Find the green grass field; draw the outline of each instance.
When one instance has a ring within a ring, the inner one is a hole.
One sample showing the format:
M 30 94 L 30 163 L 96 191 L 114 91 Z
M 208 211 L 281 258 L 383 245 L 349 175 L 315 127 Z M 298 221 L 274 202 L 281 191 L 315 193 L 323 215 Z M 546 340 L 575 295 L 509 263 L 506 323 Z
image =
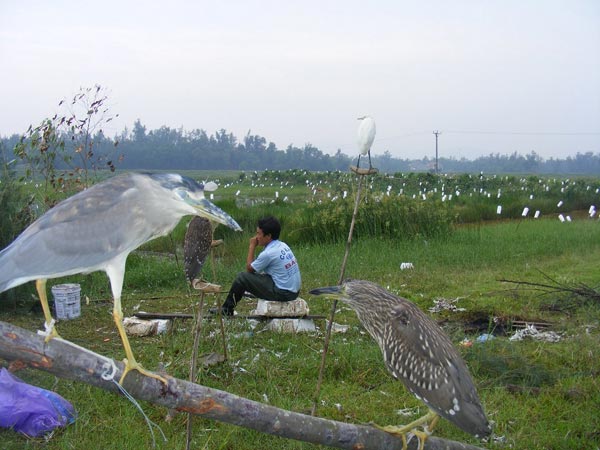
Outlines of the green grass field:
M 466 311 L 429 313 L 444 327 L 468 363 L 489 419 L 494 423 L 493 439 L 483 444 L 442 419 L 435 432 L 437 436 L 492 448 L 554 449 L 595 448 L 600 444 L 600 304 L 585 298 L 523 289 L 499 279 L 547 283 L 548 277 L 569 287 L 582 283 L 598 289 L 600 285 L 600 222 L 583 215 L 563 224 L 554 217 L 454 225 L 451 233 L 431 238 L 418 235 L 409 239 L 360 236 L 353 240 L 345 277 L 373 281 L 429 310 L 438 298 L 453 300 Z M 317 321 L 318 333 L 283 335 L 252 328 L 243 320 L 226 322 L 229 361 L 199 371 L 198 383 L 289 410 L 308 412 L 312 405 L 324 341 L 325 322 Z M 355 423 L 399 424 L 408 422 L 427 410 L 385 371 L 379 349 L 362 328 L 353 312 L 341 305 L 334 321 L 350 325 L 349 331 L 332 337 L 317 414 L 322 417 Z M 15 374 L 28 382 L 57 392 L 75 405 L 79 417 L 74 424 L 57 431 L 47 440 L 30 440 L 9 430 L 0 430 L 2 449 L 78 449 L 97 448 L 148 449 L 153 441 L 142 416 L 125 398 L 76 382 L 60 379 L 28 368 Z M 125 317 L 139 310 L 151 312 L 192 312 L 199 298 L 186 287 L 183 274 L 181 248 L 182 229 L 177 229 L 172 240 L 165 238 L 129 256 L 123 294 Z M 121 359 L 125 356 L 111 315 L 110 289 L 105 274 L 100 273 L 61 280 L 82 284 L 82 316 L 76 320 L 59 322 L 58 329 L 62 337 L 106 356 Z M 302 297 L 308 301 L 312 314 L 329 315 L 330 302 L 307 294 L 313 288 L 337 283 L 346 242 L 320 244 L 300 241 L 293 246 L 303 274 Z M 178 320 L 170 334 L 130 339 L 137 359 L 152 370 L 162 363 L 169 374 L 187 380 L 193 340 L 192 321 Z M 193 449 L 309 449 L 318 447 L 200 418 L 194 418 Z M 203 269 L 204 277 L 227 287 L 237 272 L 243 269 L 248 240 L 254 229 L 246 225 L 242 235 L 224 234 L 225 246 Z M 30 330 L 41 329 L 43 320 L 31 284 L 16 289 L 0 306 L 0 319 Z M 167 443 L 157 435 L 157 448 L 185 449 L 187 415 L 181 414 L 166 422 L 167 410 L 142 402 L 145 413 L 163 429 Z M 558 343 L 531 340 L 510 341 L 515 321 L 550 322 L 550 329 L 563 337 Z M 219 351 L 222 347 L 216 320 L 205 322 L 199 353 Z M 254 308 L 254 302 L 245 300 L 237 309 L 242 314 Z M 495 338 L 482 344 L 475 341 L 482 333 L 495 333 Z M 400 270 L 401 262 L 413 262 L 414 270 Z M 465 338 L 475 343 L 470 348 L 459 345 Z M 209 307 L 222 300 L 209 297 Z M 294 232 L 286 227 L 281 239 Z M 406 409 L 413 415 L 399 415 Z

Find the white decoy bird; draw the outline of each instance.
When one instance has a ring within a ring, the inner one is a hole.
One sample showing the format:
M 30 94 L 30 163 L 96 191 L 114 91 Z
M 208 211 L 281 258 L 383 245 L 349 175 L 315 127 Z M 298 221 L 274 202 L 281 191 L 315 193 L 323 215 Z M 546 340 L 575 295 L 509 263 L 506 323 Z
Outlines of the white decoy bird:
M 375 122 L 373 118 L 367 115 L 367 116 L 360 117 L 357 119 L 361 121 L 358 128 L 357 143 L 358 143 L 359 155 L 357 165 L 358 169 L 360 166 L 360 159 L 361 155 L 363 156 L 368 155 L 369 161 L 369 169 L 372 169 L 370 154 L 370 150 L 375 137 L 376 131 L 376 127 Z

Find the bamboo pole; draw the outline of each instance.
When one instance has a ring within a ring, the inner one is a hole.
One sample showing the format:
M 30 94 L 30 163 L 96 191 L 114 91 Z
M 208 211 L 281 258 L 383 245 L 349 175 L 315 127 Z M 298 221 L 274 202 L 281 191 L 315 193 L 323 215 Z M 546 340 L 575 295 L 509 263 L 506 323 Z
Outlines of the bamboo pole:
M 323 376 L 329 345 L 334 318 L 337 307 L 337 299 L 335 299 L 332 304 L 329 321 L 327 325 L 325 340 L 315 393 L 311 410 L 311 415 L 315 416 L 319 398 Z M 361 194 L 363 178 L 364 178 L 365 174 L 359 174 L 359 180 L 355 200 L 354 208 L 344 255 L 341 267 L 340 276 L 338 280 L 338 285 L 342 283 L 344 279 L 346 266 L 351 246 L 353 232 Z
M 194 328 L 194 337 L 192 353 L 190 364 L 189 381 L 193 383 L 195 382 L 197 373 L 197 366 L 198 350 L 200 343 L 201 330 L 202 328 L 203 312 L 204 298 L 205 294 L 202 290 L 200 294 L 200 299 L 196 316 L 196 322 Z M 187 434 L 186 439 L 186 449 L 189 450 L 191 449 L 193 414 L 188 413 L 186 430 Z

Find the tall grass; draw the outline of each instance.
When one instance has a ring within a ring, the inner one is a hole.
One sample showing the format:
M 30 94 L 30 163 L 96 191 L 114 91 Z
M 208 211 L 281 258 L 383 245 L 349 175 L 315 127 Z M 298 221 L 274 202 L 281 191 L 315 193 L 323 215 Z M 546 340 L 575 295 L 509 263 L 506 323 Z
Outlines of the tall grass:
M 493 332 L 493 316 L 548 321 L 567 338 L 559 343 L 511 342 L 501 335 L 487 344 L 459 347 L 469 364 L 487 413 L 495 423 L 495 433 L 517 448 L 589 448 L 597 439 L 598 420 L 593 413 L 600 405 L 596 375 L 600 370 L 596 351 L 600 342 L 599 305 L 590 305 L 564 313 L 542 309 L 545 299 L 539 293 L 513 289 L 498 282 L 499 277 L 544 281 L 544 273 L 561 279 L 597 283 L 600 258 L 600 228 L 594 220 L 563 223 L 553 220 L 528 220 L 484 226 L 465 226 L 442 238 L 408 240 L 362 237 L 353 241 L 346 276 L 375 281 L 393 292 L 408 297 L 426 311 L 437 297 L 459 298 L 467 312 L 433 316 L 454 325 L 447 328 L 456 344 L 466 337 L 476 340 L 460 328 L 475 316 L 488 317 Z M 199 383 L 288 409 L 307 412 L 311 405 L 322 347 L 324 322 L 317 321 L 320 331 L 315 334 L 281 335 L 249 328 L 247 322 L 235 320 L 226 323 L 230 361 L 199 372 Z M 408 408 L 425 413 L 424 407 L 387 374 L 377 345 L 363 332 L 354 313 L 341 305 L 335 320 L 352 326 L 347 334 L 333 335 L 318 412 L 323 417 L 354 422 L 401 423 L 411 419 L 396 415 L 398 409 Z M 6 430 L 0 432 L 4 448 L 111 448 L 142 449 L 152 445 L 143 417 L 124 399 L 79 383 L 56 379 L 32 369 L 16 374 L 27 381 L 54 390 L 73 402 L 80 415 L 75 424 L 57 432 L 47 443 L 26 439 Z M 140 252 L 129 257 L 124 292 L 124 315 L 131 315 L 135 309 L 160 312 L 192 312 L 198 299 L 185 285 L 181 267 L 173 257 Z M 123 358 L 123 351 L 111 317 L 108 284 L 103 273 L 69 278 L 81 283 L 84 297 L 81 318 L 59 323 L 58 328 L 64 338 L 113 358 Z M 170 374 L 187 379 L 193 342 L 191 321 L 176 321 L 171 334 L 144 338 L 131 338 L 135 355 L 150 369 L 162 362 Z M 337 283 L 344 245 L 303 243 L 294 248 L 303 273 L 303 295 L 314 314 L 329 314 L 330 303 L 324 298 L 310 298 L 308 289 Z M 264 435 L 255 432 L 198 418 L 194 422 L 193 444 L 196 448 L 284 449 L 317 448 L 313 446 Z M 227 286 L 237 271 L 242 270 L 250 231 L 245 231 L 237 242 L 225 241 L 225 254 L 216 259 L 217 281 Z M 185 418 L 182 414 L 165 423 L 166 410 L 143 403 L 144 411 L 163 428 L 169 442 L 158 444 L 158 448 L 183 448 L 185 444 Z M 27 312 L 35 303 L 26 293 L 19 302 L 17 312 L 0 308 L 0 318 L 32 330 L 42 327 L 42 314 Z M 217 323 L 209 320 L 205 324 L 200 354 L 222 349 Z M 435 434 L 452 439 L 477 442 L 444 420 Z M 242 313 L 250 311 L 255 304 L 245 299 L 237 308 Z M 412 261 L 415 269 L 400 271 L 400 262 Z M 203 273 L 210 279 L 213 265 L 209 259 Z M 207 307 L 222 301 L 209 296 Z M 505 444 L 489 443 L 487 448 L 504 448 Z
M 569 297 L 515 288 L 498 280 L 507 279 L 547 282 L 546 275 L 565 283 L 582 282 L 594 287 L 600 285 L 600 224 L 597 219 L 577 218 L 564 224 L 544 213 L 541 219 L 520 218 L 520 201 L 529 200 L 529 192 L 518 194 L 522 186 L 546 185 L 561 195 L 562 181 L 505 178 L 502 183 L 515 184 L 514 206 L 516 220 L 486 223 L 487 218 L 494 218 L 497 199 L 483 194 L 502 184 L 493 177 L 397 174 L 374 178 L 368 183 L 351 246 L 345 277 L 371 280 L 413 301 L 427 312 L 437 297 L 456 299 L 465 312 L 435 314 L 468 362 L 486 411 L 495 425 L 496 440 L 483 446 L 494 449 L 514 448 L 541 449 L 595 448 L 600 440 L 599 391 L 600 305 L 584 301 L 562 310 Z M 351 213 L 355 179 L 340 173 L 310 175 L 294 171 L 294 190 L 305 189 L 305 196 L 284 201 L 281 173 L 257 174 L 223 180 L 216 203 L 240 223 L 245 230 L 237 234 L 220 225 L 214 234 L 226 242 L 204 266 L 203 276 L 228 288 L 236 273 L 244 269 L 248 239 L 254 234 L 257 218 L 273 213 L 283 221 L 282 239 L 293 245 L 303 276 L 301 296 L 308 300 L 312 314 L 328 315 L 331 305 L 327 299 L 310 297 L 309 289 L 338 283 Z M 323 343 L 324 321 L 318 320 L 316 334 L 281 335 L 255 328 L 240 319 L 226 322 L 229 362 L 199 370 L 198 383 L 280 407 L 306 413 L 311 408 Z M 334 321 L 350 326 L 348 333 L 333 335 L 318 410 L 319 416 L 355 423 L 399 424 L 413 419 L 426 408 L 386 372 L 379 349 L 361 327 L 354 313 L 340 303 Z M 143 418 L 125 398 L 28 368 L 17 373 L 25 381 L 54 390 L 72 402 L 80 415 L 75 424 L 57 432 L 47 441 L 29 440 L 10 431 L 0 430 L 2 449 L 124 448 L 133 450 L 151 448 L 152 441 Z M 128 316 L 139 310 L 154 312 L 194 312 L 199 297 L 185 285 L 181 249 L 186 224 L 184 220 L 170 236 L 153 241 L 128 257 L 123 294 L 124 314 Z M 111 316 L 112 301 L 107 277 L 102 273 L 49 281 L 49 285 L 72 281 L 82 285 L 82 317 L 72 321 L 61 321 L 57 326 L 62 337 L 104 355 L 120 359 L 125 356 Z M 169 374 L 187 379 L 193 341 L 191 320 L 178 320 L 170 334 L 131 339 L 134 354 L 148 369 L 155 369 L 162 363 Z M 211 449 L 312 449 L 318 446 L 292 441 L 196 417 L 194 421 L 193 447 Z M 561 342 L 511 341 L 496 328 L 494 320 L 544 320 L 565 337 Z M 18 291 L 15 304 L 0 303 L 0 319 L 33 330 L 42 328 L 43 316 L 36 310 L 35 289 L 31 282 Z M 164 431 L 169 442 L 158 442 L 158 449 L 185 448 L 185 414 L 165 422 L 166 409 L 143 403 L 142 408 Z M 222 351 L 217 321 L 204 322 L 200 353 Z M 475 444 L 479 443 L 443 419 L 435 434 Z M 579 191 L 578 198 L 596 202 L 595 184 L 590 189 L 574 180 L 565 186 Z M 475 341 L 480 332 L 497 332 L 496 339 L 467 348 L 459 345 L 464 338 Z M 262 200 L 249 207 L 241 196 L 252 197 L 251 183 L 259 184 Z M 241 314 L 250 312 L 256 303 L 245 298 L 237 308 Z M 472 331 L 474 319 L 486 323 L 488 329 Z M 222 297 L 207 297 L 207 307 L 220 304 Z M 413 262 L 414 270 L 400 270 L 401 262 Z M 400 417 L 396 411 L 407 408 L 414 414 Z M 313 195 L 313 183 L 321 183 L 322 190 Z M 453 192 L 453 198 L 442 200 L 442 184 L 446 194 Z M 464 225 L 468 210 L 474 219 Z M 501 197 L 509 198 L 509 189 L 505 187 Z M 558 307 L 546 308 L 549 301 Z

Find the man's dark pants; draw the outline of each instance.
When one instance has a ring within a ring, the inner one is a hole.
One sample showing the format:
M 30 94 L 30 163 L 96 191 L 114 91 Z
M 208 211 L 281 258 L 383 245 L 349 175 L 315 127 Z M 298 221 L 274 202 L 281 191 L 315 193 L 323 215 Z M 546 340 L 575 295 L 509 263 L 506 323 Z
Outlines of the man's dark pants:
M 277 288 L 274 283 L 270 275 L 245 272 L 239 272 L 232 284 L 231 288 L 222 307 L 222 311 L 224 315 L 233 315 L 233 311 L 236 305 L 243 296 L 246 291 L 259 298 L 272 301 L 278 301 L 285 302 L 294 300 L 298 297 L 298 293 L 293 292 Z

